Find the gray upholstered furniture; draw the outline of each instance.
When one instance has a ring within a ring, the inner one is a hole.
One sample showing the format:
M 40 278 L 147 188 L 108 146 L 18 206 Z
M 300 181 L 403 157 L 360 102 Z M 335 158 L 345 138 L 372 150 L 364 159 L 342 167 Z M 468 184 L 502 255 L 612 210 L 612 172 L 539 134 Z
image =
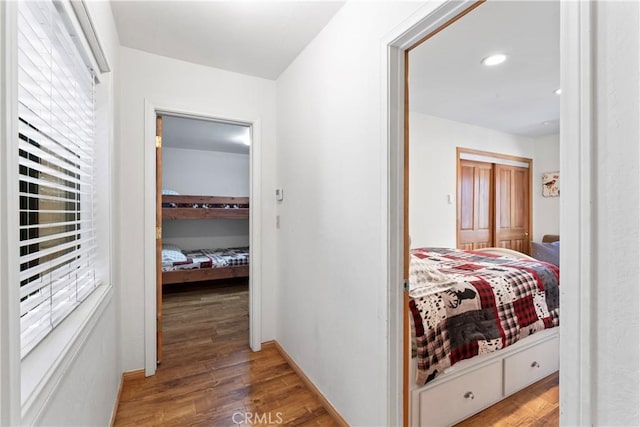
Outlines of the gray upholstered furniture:
M 542 241 L 543 242 L 531 242 L 531 256 L 535 259 L 553 264 L 559 267 L 559 257 L 560 243 L 558 235 L 544 235 Z

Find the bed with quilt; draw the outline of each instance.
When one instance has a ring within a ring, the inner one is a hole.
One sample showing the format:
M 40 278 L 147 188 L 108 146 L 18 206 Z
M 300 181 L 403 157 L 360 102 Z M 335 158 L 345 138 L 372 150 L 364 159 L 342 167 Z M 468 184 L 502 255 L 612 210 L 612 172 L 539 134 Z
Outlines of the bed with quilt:
M 163 244 L 162 251 L 162 276 L 163 284 L 180 283 L 236 277 L 247 277 L 249 273 L 249 247 L 183 250 L 172 244 Z
M 536 381 L 558 370 L 559 270 L 557 266 L 500 248 L 483 251 L 467 251 L 445 248 L 417 248 L 411 250 L 409 302 L 413 357 L 411 363 L 415 372 L 415 382 L 412 391 L 411 425 L 448 425 L 462 420 Z

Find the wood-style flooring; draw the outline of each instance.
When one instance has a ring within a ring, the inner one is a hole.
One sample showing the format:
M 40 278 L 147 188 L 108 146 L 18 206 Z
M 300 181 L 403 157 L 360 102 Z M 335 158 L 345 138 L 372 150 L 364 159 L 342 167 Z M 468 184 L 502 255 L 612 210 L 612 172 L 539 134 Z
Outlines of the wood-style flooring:
M 559 425 L 559 376 L 557 372 L 538 382 L 456 425 L 456 427 L 476 427 L 485 426 L 508 427 L 514 426 L 523 427 L 550 427 Z
M 291 425 L 322 426 L 336 425 L 315 395 L 311 393 L 278 352 L 275 346 L 267 346 L 260 352 L 254 353 L 249 349 L 248 302 L 248 285 L 246 279 L 218 282 L 176 286 L 165 290 L 163 305 L 164 358 L 154 377 L 126 379 L 122 390 L 115 422 L 115 426 L 237 426 L 239 421 L 243 425 L 274 425 L 278 422 Z
M 261 352 L 255 353 L 250 350 L 248 340 L 248 286 L 245 279 L 227 281 L 180 285 L 165 290 L 164 306 L 164 360 L 153 377 L 125 379 L 115 422 L 115 426 L 236 426 L 235 421 L 242 421 L 245 414 L 257 414 L 265 418 L 241 425 L 275 425 L 282 418 L 282 425 L 329 426 L 337 425 L 316 397 L 312 394 L 273 346 L 266 346 Z M 462 427 L 481 426 L 557 426 L 559 421 L 558 377 L 556 373 L 457 425 Z

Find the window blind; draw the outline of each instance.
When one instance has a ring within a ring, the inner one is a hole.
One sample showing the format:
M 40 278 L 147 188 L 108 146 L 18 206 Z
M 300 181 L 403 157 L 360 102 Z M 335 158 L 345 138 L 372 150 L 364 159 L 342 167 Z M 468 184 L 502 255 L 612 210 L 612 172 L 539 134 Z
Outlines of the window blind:
M 32 349 L 91 293 L 97 285 L 95 270 L 96 249 L 94 185 L 94 110 L 95 76 L 83 60 L 55 4 L 48 1 L 20 1 L 18 8 L 18 110 L 20 253 L 20 287 L 21 353 L 23 357 Z

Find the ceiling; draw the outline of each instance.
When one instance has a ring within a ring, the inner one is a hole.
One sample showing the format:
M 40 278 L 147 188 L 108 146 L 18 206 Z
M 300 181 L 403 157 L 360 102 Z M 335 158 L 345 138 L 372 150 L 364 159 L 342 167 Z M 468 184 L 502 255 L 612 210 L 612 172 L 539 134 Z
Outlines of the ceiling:
M 122 45 L 152 53 L 240 73 L 271 79 L 276 79 L 345 3 L 341 1 L 120 1 L 112 0 L 111 4 Z
M 162 142 L 164 147 L 211 151 L 218 151 L 241 154 L 249 154 L 250 148 L 245 142 L 250 142 L 250 127 L 236 124 L 189 118 L 169 116 L 163 116 L 162 125 Z
M 535 1 L 488 1 L 410 52 L 409 78 L 410 82 L 410 110 L 430 115 L 523 136 L 538 137 L 559 132 L 560 96 L 554 94 L 560 83 L 559 28 L 559 2 Z M 504 53 L 509 57 L 503 64 L 492 67 L 482 66 L 481 59 L 498 52 Z

